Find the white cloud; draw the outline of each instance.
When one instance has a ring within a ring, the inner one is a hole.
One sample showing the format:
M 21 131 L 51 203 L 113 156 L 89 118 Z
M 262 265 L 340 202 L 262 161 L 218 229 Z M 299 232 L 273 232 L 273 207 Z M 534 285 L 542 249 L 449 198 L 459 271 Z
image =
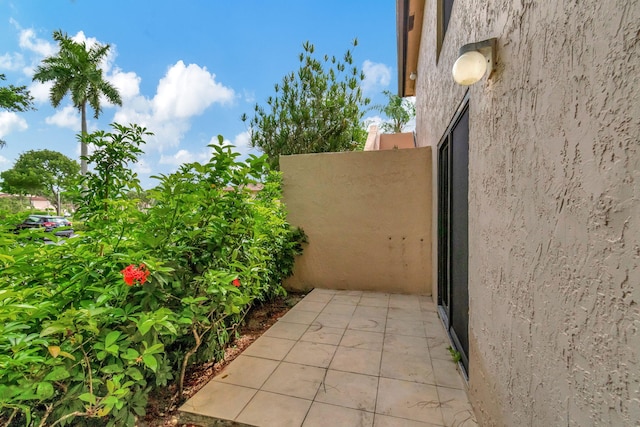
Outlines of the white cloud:
M 3 156 L 0 155 L 0 164 L 10 163 L 9 162 L 9 160 Z
M 8 20 L 18 32 L 19 46 L 23 52 L 19 53 L 10 53 L 3 55 L 2 62 L 6 65 L 10 65 L 11 69 L 21 69 L 24 74 L 30 78 L 33 74 L 36 66 L 40 63 L 43 58 L 53 55 L 57 52 L 57 48 L 56 44 L 44 39 L 37 37 L 35 30 L 31 28 L 27 29 L 23 29 L 15 19 L 11 18 Z
M 251 148 L 250 132 L 246 131 L 235 136 L 234 140 L 232 144 L 236 147 L 241 150 L 247 150 Z
M 85 32 L 81 30 L 73 36 L 71 36 L 71 39 L 77 43 L 85 43 L 88 49 L 89 48 L 90 48 L 97 44 L 102 44 L 94 37 L 88 37 L 83 33 Z
M 61 110 L 57 110 L 55 114 L 46 118 L 45 121 L 48 124 L 55 125 L 59 127 L 68 128 L 76 131 L 80 130 L 81 126 L 81 118 L 79 113 L 77 109 L 72 106 L 68 105 Z
M 170 165 L 177 166 L 187 163 L 198 162 L 207 162 L 211 157 L 211 150 L 207 149 L 196 154 L 191 153 L 187 150 L 182 149 L 172 155 L 161 155 L 159 162 L 161 164 L 166 164 Z
M 154 113 L 161 121 L 170 118 L 189 118 L 200 114 L 214 102 L 223 103 L 233 100 L 235 91 L 215 81 L 215 75 L 208 72 L 206 68 L 193 64 L 186 65 L 180 60 L 168 70 L 165 76 L 160 81 L 157 89 L 157 93 L 153 100 Z
M 51 88 L 53 86 L 53 82 L 40 83 L 38 82 L 33 82 L 28 88 L 30 93 L 33 97 L 36 103 L 41 103 L 48 102 Z
M 105 74 L 105 78 L 117 88 L 123 100 L 123 106 L 116 110 L 113 121 L 127 125 L 135 123 L 145 127 L 155 135 L 147 138 L 149 149 L 161 152 L 169 147 L 177 147 L 191 127 L 191 119 L 201 114 L 214 103 L 222 104 L 233 102 L 236 96 L 234 90 L 217 81 L 215 74 L 196 64 L 186 64 L 181 60 L 169 67 L 164 77 L 158 82 L 156 93 L 152 98 L 142 95 L 140 91 L 141 78 L 136 73 L 123 70 L 116 66 L 117 49 L 113 44 L 100 66 Z M 21 53 L 11 53 L 0 57 L 0 65 L 16 67 L 20 66 L 18 59 L 24 53 L 25 65 L 21 68 L 26 75 L 31 76 L 35 68 L 44 57 L 55 55 L 58 49 L 57 44 L 37 37 L 35 29 L 24 29 L 14 20 L 10 20 L 19 33 Z M 80 116 L 72 106 L 67 106 L 46 119 L 46 123 L 75 130 L 80 128 Z M 52 82 L 43 84 L 34 82 L 30 85 L 29 90 L 37 103 L 48 103 Z M 89 37 L 81 30 L 71 37 L 75 42 L 85 43 L 89 49 L 96 44 L 105 44 L 93 37 Z M 100 103 L 106 108 L 114 107 L 103 98 Z M 252 98 L 251 94 L 245 94 L 247 98 Z
M 19 53 L 7 53 L 0 56 L 0 69 L 2 69 L 14 71 L 23 68 L 25 64 L 23 55 Z
M 161 164 L 180 165 L 180 164 L 193 162 L 193 155 L 188 151 L 183 149 L 172 155 L 161 155 L 159 162 Z
M 112 74 L 106 76 L 106 80 L 113 84 L 118 90 L 121 96 L 124 100 L 132 98 L 140 94 L 139 86 L 142 79 L 134 72 L 125 72 L 118 68 L 115 68 Z
M 18 131 L 25 131 L 28 127 L 27 123 L 24 119 L 13 112 L 4 111 L 0 111 L 0 138 L 2 138 L 6 135 L 13 132 Z
M 118 109 L 114 117 L 115 122 L 127 125 L 133 123 L 138 124 L 155 134 L 146 138 L 147 143 L 146 147 L 151 150 L 156 150 L 161 152 L 167 148 L 178 146 L 181 140 L 190 127 L 189 121 L 184 119 L 172 119 L 162 120 L 153 114 L 152 107 L 153 102 L 143 96 L 137 96 L 124 103 L 122 108 Z
M 137 164 L 136 162 L 133 166 L 133 171 L 138 174 L 148 174 L 152 172 L 152 170 L 150 166 L 146 160 L 142 159 L 138 159 Z
M 118 91 L 122 99 L 123 103 L 127 103 L 130 101 L 135 99 L 140 93 L 140 86 L 141 78 L 134 72 L 125 72 L 116 66 L 112 74 L 105 73 L 105 80 L 109 81 Z M 106 108 L 115 107 L 115 105 L 109 102 L 107 98 L 102 94 L 100 97 L 100 105 Z
M 201 114 L 214 103 L 224 103 L 232 101 L 235 95 L 233 90 L 215 81 L 215 75 L 208 72 L 206 68 L 193 64 L 186 66 L 182 61 L 178 62 L 169 68 L 166 74 L 159 82 L 156 95 L 151 99 L 138 95 L 129 98 L 114 116 L 114 121 L 123 124 L 135 123 L 147 128 L 154 136 L 149 137 L 147 147 L 161 152 L 167 148 L 179 146 L 181 140 L 191 126 L 191 118 Z M 139 79 L 132 73 L 126 78 L 133 89 L 133 82 L 139 85 Z M 168 157 L 164 160 L 169 164 L 176 164 L 170 162 Z
M 252 104 L 256 102 L 255 92 L 244 89 L 243 92 L 243 96 L 246 103 Z
M 56 44 L 50 42 L 46 40 L 37 37 L 33 29 L 29 28 L 30 29 L 21 29 L 19 36 L 19 45 L 20 47 L 36 54 L 41 58 L 42 58 L 54 55 L 58 51 Z
M 391 80 L 391 68 L 383 64 L 365 60 L 362 67 L 365 77 L 361 85 L 362 89 L 365 94 L 380 90 L 388 86 Z

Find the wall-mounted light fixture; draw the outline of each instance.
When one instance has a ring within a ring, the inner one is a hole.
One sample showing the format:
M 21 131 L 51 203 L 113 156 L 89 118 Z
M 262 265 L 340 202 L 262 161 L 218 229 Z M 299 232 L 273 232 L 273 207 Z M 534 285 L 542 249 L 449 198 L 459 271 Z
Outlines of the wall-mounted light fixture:
M 454 79 L 458 84 L 466 86 L 471 85 L 479 81 L 486 73 L 490 77 L 493 70 L 494 60 L 496 49 L 496 38 L 493 38 L 479 42 L 467 44 L 461 47 L 459 51 L 459 55 L 453 66 L 452 73 Z
M 417 73 L 415 71 L 410 73 L 409 78 L 410 80 L 415 81 L 417 77 Z

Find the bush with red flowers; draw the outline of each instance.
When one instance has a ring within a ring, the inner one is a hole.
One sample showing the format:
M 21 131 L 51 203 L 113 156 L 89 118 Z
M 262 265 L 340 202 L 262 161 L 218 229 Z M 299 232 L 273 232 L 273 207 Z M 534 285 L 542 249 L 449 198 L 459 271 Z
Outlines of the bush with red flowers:
M 96 149 L 87 159 L 92 167 L 76 190 L 77 219 L 86 222 L 84 231 L 58 245 L 46 245 L 32 233 L 14 235 L 11 220 L 0 223 L 0 365 L 0 420 L 6 425 L 89 425 L 134 426 L 144 413 L 150 391 L 174 383 L 181 389 L 186 369 L 192 362 L 218 358 L 253 302 L 284 293 L 281 282 L 292 271 L 294 255 L 300 251 L 301 235 L 288 226 L 280 196 L 279 175 L 266 170 L 264 158 L 251 157 L 243 163 L 237 160 L 238 155 L 222 143 L 210 146 L 214 153 L 209 162 L 185 164 L 174 174 L 157 176 L 158 186 L 146 192 L 146 202 L 131 196 L 142 191 L 130 165 L 136 161 L 148 132 L 136 125 L 124 126 L 114 124 L 111 132 L 99 131 L 85 137 Z M 262 183 L 265 187 L 257 196 L 249 190 L 249 184 Z

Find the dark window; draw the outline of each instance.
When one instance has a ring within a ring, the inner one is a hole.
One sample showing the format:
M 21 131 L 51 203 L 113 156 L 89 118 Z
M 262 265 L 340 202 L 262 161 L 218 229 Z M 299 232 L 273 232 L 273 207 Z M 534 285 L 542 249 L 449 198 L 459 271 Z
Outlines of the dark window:
M 442 0 L 443 6 L 442 4 L 442 9 L 443 17 L 442 15 L 443 23 L 443 38 L 446 33 L 451 15 L 454 0 Z
M 436 51 L 437 55 L 436 62 L 439 58 L 440 52 L 442 47 L 452 12 L 454 0 L 439 0 L 437 3 L 438 7 L 437 36 L 437 47 Z

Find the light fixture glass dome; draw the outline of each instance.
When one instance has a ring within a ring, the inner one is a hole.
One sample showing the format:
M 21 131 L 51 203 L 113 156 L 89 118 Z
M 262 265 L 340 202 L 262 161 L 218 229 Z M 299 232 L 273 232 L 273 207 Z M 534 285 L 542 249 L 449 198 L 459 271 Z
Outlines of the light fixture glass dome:
M 471 85 L 479 81 L 484 75 L 487 69 L 487 60 L 483 54 L 474 50 L 465 53 L 456 60 L 452 69 L 453 78 L 458 84 L 466 86 Z

